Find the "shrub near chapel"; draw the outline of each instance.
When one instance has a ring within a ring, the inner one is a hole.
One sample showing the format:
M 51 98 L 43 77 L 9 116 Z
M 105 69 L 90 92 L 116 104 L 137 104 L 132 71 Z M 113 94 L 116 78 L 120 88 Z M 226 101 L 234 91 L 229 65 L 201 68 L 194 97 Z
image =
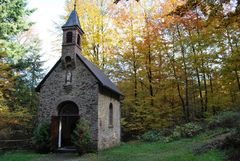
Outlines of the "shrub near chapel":
M 78 122 L 74 131 L 73 132 L 72 137 L 72 141 L 73 143 L 77 148 L 79 154 L 83 154 L 90 151 L 91 149 L 92 138 L 91 140 L 90 126 L 89 123 L 86 119 L 82 118 L 78 121 Z
M 46 153 L 50 151 L 50 124 L 46 122 L 42 122 L 44 123 L 39 124 L 37 128 L 35 129 L 34 133 L 33 142 L 37 151 L 41 153 Z

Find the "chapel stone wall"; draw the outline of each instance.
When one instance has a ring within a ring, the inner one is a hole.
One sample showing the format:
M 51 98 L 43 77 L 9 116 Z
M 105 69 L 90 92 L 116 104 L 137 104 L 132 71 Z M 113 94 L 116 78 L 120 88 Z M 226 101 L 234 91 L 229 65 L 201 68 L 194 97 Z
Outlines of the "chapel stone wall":
M 76 67 L 72 71 L 72 78 L 70 86 L 65 86 L 66 80 L 66 70 L 64 70 L 61 62 L 57 66 L 48 77 L 43 84 L 40 90 L 40 98 L 39 113 L 38 111 L 39 117 L 39 122 L 44 121 L 51 122 L 51 116 L 58 116 L 58 111 L 57 109 L 59 104 L 65 101 L 72 101 L 77 105 L 79 109 L 79 113 L 80 117 L 83 117 L 90 121 L 92 135 L 96 145 L 97 144 L 98 134 L 98 128 L 97 124 L 98 118 L 98 112 L 97 108 L 98 104 L 98 82 L 92 74 L 78 58 L 76 61 Z
M 119 145 L 120 143 L 120 102 L 115 98 L 105 94 L 99 93 L 98 98 L 98 130 L 98 149 L 100 150 L 115 146 Z M 112 103 L 113 111 L 113 123 L 111 127 L 109 124 L 109 109 L 110 103 Z

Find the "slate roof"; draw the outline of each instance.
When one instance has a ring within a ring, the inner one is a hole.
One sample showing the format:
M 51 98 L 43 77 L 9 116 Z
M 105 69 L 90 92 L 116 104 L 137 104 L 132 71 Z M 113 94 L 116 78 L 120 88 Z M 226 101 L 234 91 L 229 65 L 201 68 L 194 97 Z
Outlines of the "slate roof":
M 102 86 L 106 88 L 119 95 L 123 95 L 116 86 L 104 73 L 104 72 L 97 67 L 92 63 L 85 58 L 85 57 L 80 54 L 77 54 L 77 56 L 90 71 L 96 78 Z M 39 92 L 40 92 L 41 87 L 44 83 L 48 77 L 61 61 L 61 58 L 60 58 L 50 71 L 47 74 L 44 78 L 39 84 L 36 88 L 36 91 Z
M 76 10 L 73 10 L 70 15 L 67 21 L 62 27 L 62 28 L 69 27 L 78 26 L 80 29 L 81 27 L 80 23 Z
M 112 81 L 106 76 L 104 72 L 97 67 L 92 63 L 85 58 L 85 57 L 80 54 L 77 54 L 77 55 L 80 59 L 88 68 L 94 75 L 99 81 L 103 87 L 105 87 L 117 93 L 118 94 L 122 95 L 122 94 Z

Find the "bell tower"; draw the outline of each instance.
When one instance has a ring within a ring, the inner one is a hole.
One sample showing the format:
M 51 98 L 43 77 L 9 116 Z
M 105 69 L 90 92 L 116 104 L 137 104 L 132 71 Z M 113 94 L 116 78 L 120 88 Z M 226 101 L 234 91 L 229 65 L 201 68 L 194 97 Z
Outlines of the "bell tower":
M 67 21 L 62 27 L 63 33 L 62 52 L 62 62 L 65 69 L 72 68 L 72 69 L 75 68 L 76 54 L 81 54 L 82 48 L 82 36 L 84 33 L 81 27 L 77 12 L 76 11 L 76 1 L 74 5 L 74 9 L 71 13 Z

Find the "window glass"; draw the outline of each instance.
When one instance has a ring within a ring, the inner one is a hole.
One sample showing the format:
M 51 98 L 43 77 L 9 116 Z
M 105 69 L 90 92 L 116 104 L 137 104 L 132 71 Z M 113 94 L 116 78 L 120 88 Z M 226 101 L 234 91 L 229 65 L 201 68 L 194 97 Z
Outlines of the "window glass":
M 109 126 L 113 126 L 113 107 L 112 103 L 110 103 L 109 108 Z
M 78 34 L 77 39 L 77 43 L 80 47 L 80 35 Z
M 66 43 L 72 43 L 72 32 L 67 32 L 66 37 Z

